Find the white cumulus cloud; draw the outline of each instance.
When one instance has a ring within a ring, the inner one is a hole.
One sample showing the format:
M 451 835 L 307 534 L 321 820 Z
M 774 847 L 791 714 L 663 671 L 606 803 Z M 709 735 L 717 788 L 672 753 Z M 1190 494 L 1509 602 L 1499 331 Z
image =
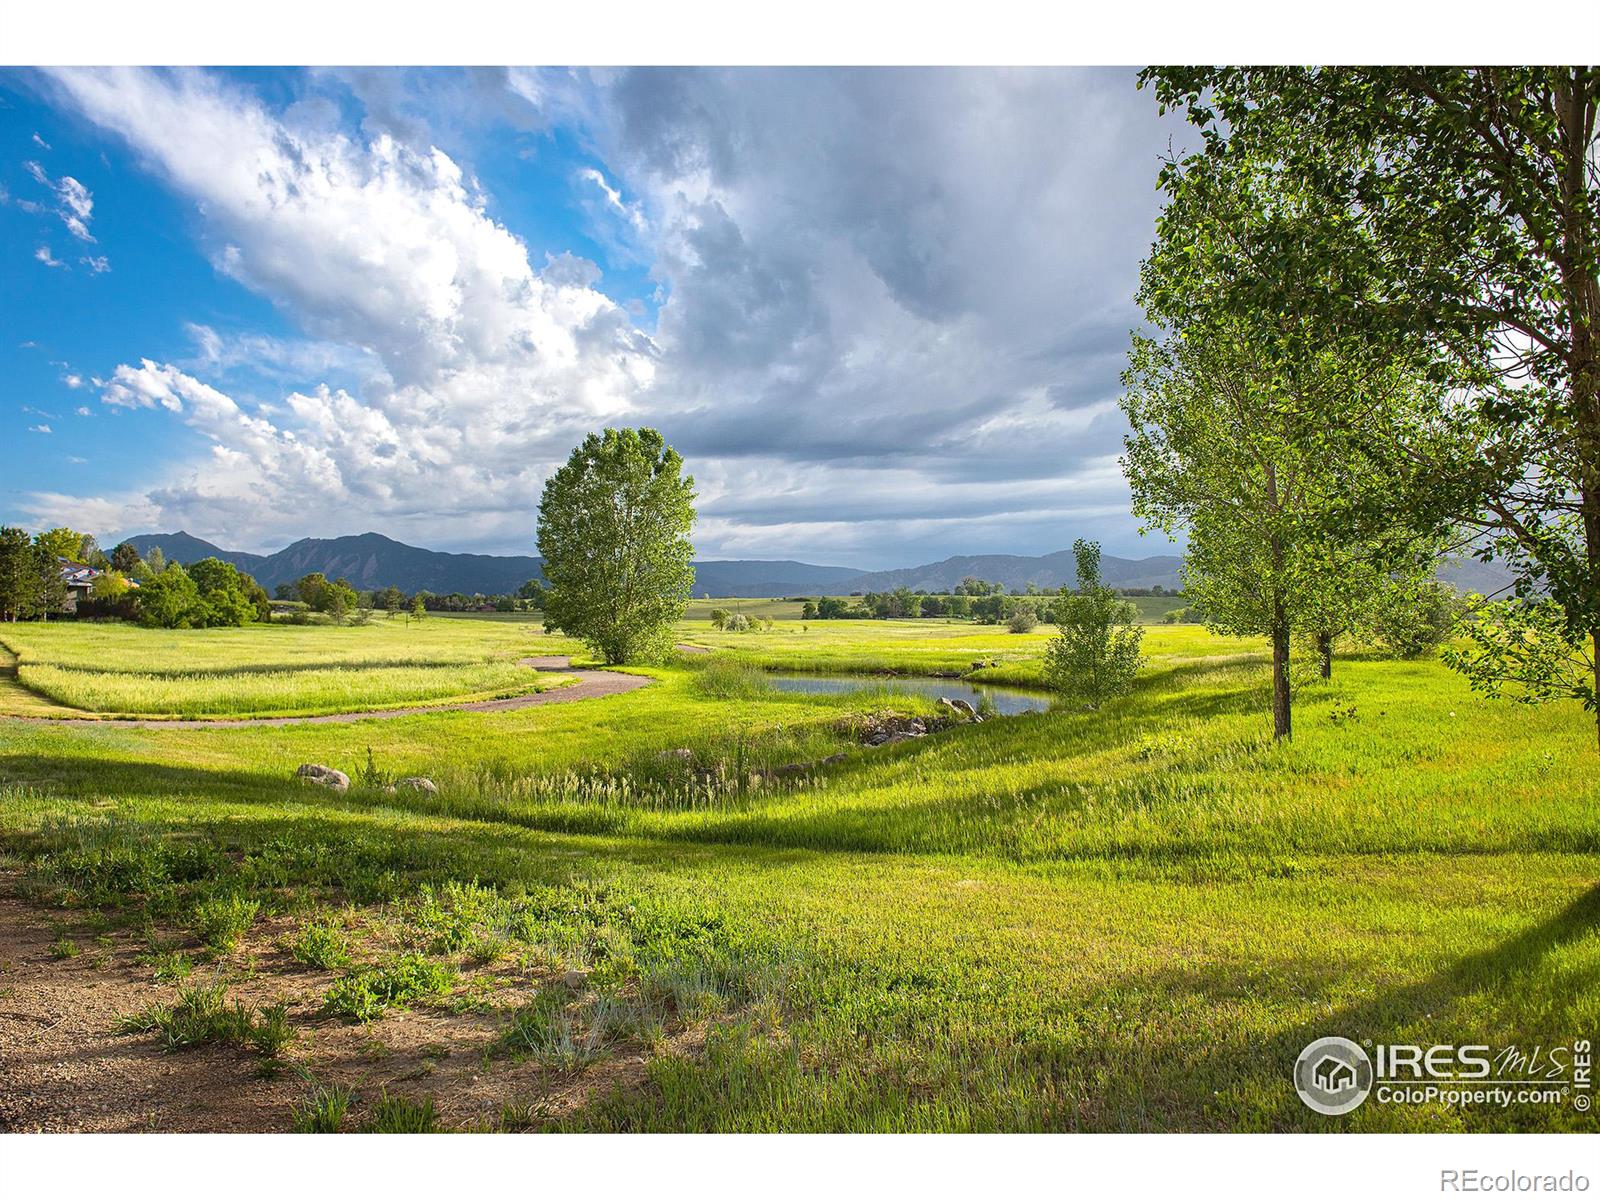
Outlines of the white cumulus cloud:
M 299 368 L 310 366 L 317 346 L 339 346 L 345 360 L 369 367 L 361 390 L 316 385 L 272 399 L 282 427 L 236 413 L 218 420 L 222 393 L 170 364 L 121 365 L 102 395 L 112 407 L 159 407 L 179 413 L 214 440 L 213 457 L 184 482 L 151 491 L 165 513 L 194 508 L 209 493 L 200 476 L 218 469 L 263 483 L 247 503 L 197 524 L 257 546 L 305 532 L 307 510 L 300 487 L 313 486 L 328 499 L 325 521 L 336 528 L 380 527 L 401 534 L 531 542 L 532 516 L 543 475 L 583 433 L 600 422 L 626 419 L 655 373 L 655 348 L 624 311 L 564 261 L 536 270 L 522 241 L 489 215 L 484 197 L 460 166 L 438 149 L 408 147 L 385 132 L 364 141 L 295 114 L 273 114 L 252 97 L 202 74 L 117 70 L 56 71 L 56 82 L 86 116 L 122 136 L 201 212 L 206 243 L 217 267 L 281 306 L 312 338 L 294 346 L 270 339 L 231 343 L 212 330 L 194 331 L 201 355 L 221 371 L 225 357 L 251 354 L 263 371 L 300 355 Z

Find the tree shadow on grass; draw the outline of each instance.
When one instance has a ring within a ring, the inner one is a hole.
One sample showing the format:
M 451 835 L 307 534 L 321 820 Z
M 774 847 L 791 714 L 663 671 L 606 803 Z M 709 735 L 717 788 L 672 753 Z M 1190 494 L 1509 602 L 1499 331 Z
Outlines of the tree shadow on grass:
M 1272 1121 L 1278 1127 L 1337 1129 L 1344 1123 L 1313 1117 L 1295 1101 L 1291 1080 L 1293 1065 L 1304 1047 L 1320 1037 L 1339 1036 L 1366 1044 L 1460 1039 L 1497 1048 L 1513 1043 L 1526 1054 L 1536 1045 L 1549 1046 L 1588 1033 L 1571 1018 L 1575 1006 L 1595 990 L 1597 967 L 1558 975 L 1541 969 L 1551 954 L 1600 931 L 1600 884 L 1585 890 L 1559 911 L 1510 938 L 1460 958 L 1416 982 L 1378 990 L 1315 1018 L 1295 1021 L 1263 1037 L 1242 1031 L 1213 1037 L 1200 1046 L 1182 1041 L 1184 1069 L 1222 1094 L 1265 1076 L 1281 1086 L 1281 1098 Z M 1166 967 L 1140 977 L 1133 985 L 1142 990 L 1194 995 L 1206 1004 L 1227 1004 L 1249 994 L 1239 969 L 1217 964 Z M 1351 971 L 1311 962 L 1269 989 L 1285 998 L 1322 992 Z M 1454 1009 L 1470 997 L 1487 993 L 1491 998 L 1484 1017 L 1497 1027 L 1461 1030 Z M 1533 1111 L 1504 1115 L 1467 1111 L 1468 1121 L 1501 1121 L 1507 1128 L 1542 1127 L 1549 1117 Z M 1532 983 L 1538 988 L 1536 1005 L 1516 1004 L 1513 992 Z M 1516 1007 L 1515 1015 L 1504 1015 L 1507 1007 Z
M 259 772 L 194 767 L 114 758 L 70 755 L 0 754 L 0 785 L 33 788 L 69 799 L 112 797 L 146 797 L 202 794 L 233 799 L 283 800 L 281 783 Z

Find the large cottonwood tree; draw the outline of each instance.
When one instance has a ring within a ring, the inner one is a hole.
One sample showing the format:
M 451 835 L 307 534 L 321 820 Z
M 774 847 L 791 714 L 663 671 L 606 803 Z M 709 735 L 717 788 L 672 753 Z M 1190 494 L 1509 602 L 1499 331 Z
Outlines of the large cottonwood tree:
M 682 474 L 683 460 L 653 428 L 612 430 L 589 435 L 546 484 L 540 504 L 538 539 L 547 587 L 544 604 L 547 623 L 585 641 L 610 664 L 658 659 L 670 648 L 672 624 L 681 618 L 693 581 L 691 532 L 695 517 L 693 477 Z

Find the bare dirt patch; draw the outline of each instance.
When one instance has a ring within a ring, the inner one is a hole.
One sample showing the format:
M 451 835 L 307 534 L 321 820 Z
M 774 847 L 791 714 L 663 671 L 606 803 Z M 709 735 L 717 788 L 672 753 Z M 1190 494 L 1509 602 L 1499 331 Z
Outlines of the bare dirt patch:
M 124 930 L 103 934 L 17 900 L 0 897 L 0 1132 L 289 1131 L 295 1107 L 315 1083 L 350 1088 L 356 1098 L 345 1127 L 354 1130 L 381 1096 L 432 1099 L 443 1129 L 497 1129 L 508 1106 L 533 1115 L 535 1125 L 581 1108 L 601 1095 L 644 1087 L 652 1055 L 695 1053 L 703 1042 L 704 1029 L 685 1030 L 654 1048 L 624 1043 L 613 1046 L 604 1058 L 576 1070 L 558 1070 L 491 1052 L 512 1010 L 550 981 L 514 965 L 499 964 L 464 973 L 486 999 L 485 1011 L 450 1011 L 445 1005 L 392 1009 L 370 1024 L 350 1024 L 322 1012 L 322 998 L 337 974 L 295 962 L 280 943 L 293 924 L 283 919 L 260 924 L 237 952 L 219 963 L 198 963 L 187 984 L 226 981 L 229 996 L 257 1006 L 285 1002 L 296 1036 L 275 1068 L 249 1050 L 217 1045 L 166 1051 L 156 1035 L 117 1032 L 120 1017 L 177 998 L 181 983 L 154 983 L 151 965 L 138 961 L 145 943 Z M 61 936 L 69 938 L 79 953 L 61 957 Z

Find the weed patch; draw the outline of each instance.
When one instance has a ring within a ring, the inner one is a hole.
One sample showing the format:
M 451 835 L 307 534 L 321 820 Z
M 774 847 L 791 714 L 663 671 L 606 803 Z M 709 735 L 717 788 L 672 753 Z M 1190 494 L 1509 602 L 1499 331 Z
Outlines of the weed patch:
M 325 1003 L 328 1012 L 351 1021 L 366 1022 L 378 1018 L 389 1007 L 406 1005 L 415 1000 L 447 993 L 454 987 L 459 975 L 451 965 L 432 961 L 418 954 L 403 954 L 380 964 L 357 969 L 336 982 L 326 994 Z

